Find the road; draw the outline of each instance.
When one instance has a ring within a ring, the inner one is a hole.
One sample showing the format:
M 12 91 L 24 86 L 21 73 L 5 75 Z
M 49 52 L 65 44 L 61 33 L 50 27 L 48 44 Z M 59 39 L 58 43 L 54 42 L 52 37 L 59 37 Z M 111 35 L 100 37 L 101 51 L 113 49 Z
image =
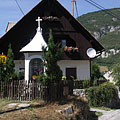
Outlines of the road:
M 120 120 L 120 109 L 107 111 L 98 109 L 91 108 L 90 110 L 93 111 L 102 112 L 104 114 L 97 119 L 99 120 Z

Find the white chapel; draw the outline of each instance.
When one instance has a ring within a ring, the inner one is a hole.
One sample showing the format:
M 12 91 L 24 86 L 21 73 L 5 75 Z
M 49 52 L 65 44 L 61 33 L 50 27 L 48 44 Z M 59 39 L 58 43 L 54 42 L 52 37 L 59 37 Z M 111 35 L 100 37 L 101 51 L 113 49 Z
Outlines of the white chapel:
M 42 57 L 42 49 L 43 45 L 45 47 L 47 47 L 47 45 L 42 35 L 42 28 L 40 27 L 40 23 L 42 20 L 42 18 L 41 20 L 39 16 L 38 19 L 35 21 L 38 21 L 38 26 L 37 31 L 35 35 L 31 41 L 30 43 L 29 43 L 19 51 L 22 52 L 23 52 L 25 56 L 25 80 L 28 82 L 31 78 L 32 80 L 32 75 L 36 74 L 40 74 L 39 73 L 42 69 L 44 72 L 44 68 L 42 62 L 43 62 Z

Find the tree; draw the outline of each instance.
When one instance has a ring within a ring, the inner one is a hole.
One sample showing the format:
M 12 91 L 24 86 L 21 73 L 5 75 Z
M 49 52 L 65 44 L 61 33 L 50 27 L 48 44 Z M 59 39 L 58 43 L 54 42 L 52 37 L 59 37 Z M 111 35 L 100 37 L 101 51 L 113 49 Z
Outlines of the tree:
M 120 64 L 115 64 L 117 65 L 113 65 L 113 67 L 111 75 L 114 79 L 114 80 L 119 87 L 120 85 Z
M 55 44 L 54 41 L 53 37 L 52 30 L 50 30 L 48 43 L 48 47 L 46 48 L 43 47 L 43 58 L 45 63 L 46 71 L 45 71 L 47 76 L 48 76 L 49 81 L 47 82 L 59 82 L 62 78 L 62 72 L 60 68 L 57 63 L 61 58 L 62 56 L 63 48 L 59 48 L 59 44 Z
M 5 75 L 5 68 L 4 70 L 5 65 L 3 64 L 1 60 L 0 61 L 0 81 L 4 81 Z
M 104 82 L 105 82 L 106 79 L 104 77 L 100 71 L 99 65 L 95 62 L 92 62 L 91 67 L 91 85 L 96 86 Z
M 9 81 L 7 80 L 13 79 L 13 78 L 15 71 L 14 66 L 15 68 L 14 60 L 14 56 L 11 46 L 11 45 L 10 43 L 8 50 L 6 64 L 6 81 Z
M 92 80 L 98 79 L 102 76 L 101 75 L 100 71 L 99 66 L 96 62 L 92 62 L 91 67 L 91 76 Z

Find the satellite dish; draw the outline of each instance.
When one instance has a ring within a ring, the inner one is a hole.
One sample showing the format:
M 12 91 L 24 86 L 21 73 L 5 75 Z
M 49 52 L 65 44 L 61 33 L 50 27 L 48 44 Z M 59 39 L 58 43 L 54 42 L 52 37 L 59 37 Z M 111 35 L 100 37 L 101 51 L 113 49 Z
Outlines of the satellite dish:
M 87 50 L 87 54 L 89 57 L 90 58 L 94 58 L 96 55 L 96 50 L 92 48 L 88 48 Z

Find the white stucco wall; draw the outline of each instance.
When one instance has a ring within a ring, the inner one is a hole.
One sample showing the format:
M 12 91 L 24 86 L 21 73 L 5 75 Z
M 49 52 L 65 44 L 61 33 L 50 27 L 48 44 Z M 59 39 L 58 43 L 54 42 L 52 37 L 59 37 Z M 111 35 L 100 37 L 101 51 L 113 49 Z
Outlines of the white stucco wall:
M 63 75 L 66 76 L 66 68 L 76 68 L 77 72 L 77 78 L 81 80 L 85 80 L 83 79 L 88 78 L 90 79 L 90 61 L 88 60 L 62 60 L 58 62 L 58 64 L 63 72 Z M 29 66 L 28 68 L 30 60 L 34 58 L 41 58 L 41 56 L 39 55 L 37 56 L 33 54 L 31 54 L 26 60 L 26 65 L 27 69 L 25 69 L 26 73 L 25 81 L 26 80 L 30 79 L 29 78 L 29 74 L 28 76 L 29 72 Z M 25 60 L 14 60 L 15 66 L 15 71 L 18 72 L 20 68 L 25 68 Z
M 25 68 L 25 60 L 14 60 L 15 66 L 15 72 L 19 72 L 20 67 L 21 68 Z
M 83 79 L 88 78 L 90 79 L 90 61 L 88 60 L 62 60 L 58 62 L 58 64 L 63 72 L 63 75 L 66 76 L 66 68 L 76 68 L 77 70 L 77 78 L 81 80 L 85 80 Z

